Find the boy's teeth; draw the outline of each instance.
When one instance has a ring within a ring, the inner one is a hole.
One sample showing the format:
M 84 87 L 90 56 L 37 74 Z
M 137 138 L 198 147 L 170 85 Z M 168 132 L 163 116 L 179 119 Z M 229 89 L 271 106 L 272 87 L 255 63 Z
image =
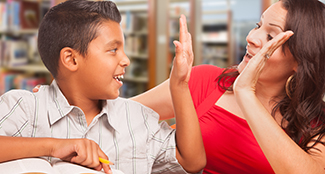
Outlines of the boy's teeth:
M 123 75 L 121 75 L 113 77 L 117 80 L 121 81 L 124 77 Z

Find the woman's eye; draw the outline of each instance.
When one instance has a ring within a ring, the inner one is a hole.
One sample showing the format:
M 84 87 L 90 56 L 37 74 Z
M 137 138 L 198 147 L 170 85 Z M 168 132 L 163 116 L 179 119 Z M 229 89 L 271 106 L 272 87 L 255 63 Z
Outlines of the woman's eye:
M 267 36 L 267 40 L 269 41 L 273 39 L 273 38 L 269 33 Z
M 259 29 L 260 27 L 259 23 L 256 23 L 256 25 L 255 29 Z

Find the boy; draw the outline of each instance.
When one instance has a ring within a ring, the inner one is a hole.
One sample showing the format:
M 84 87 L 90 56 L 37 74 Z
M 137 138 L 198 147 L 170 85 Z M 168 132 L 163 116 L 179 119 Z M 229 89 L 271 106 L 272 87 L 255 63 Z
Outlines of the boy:
M 184 16 L 180 19 L 181 25 L 180 42 L 175 41 L 176 49 L 176 55 L 170 79 L 170 84 L 177 124 L 176 132 L 169 127 L 166 123 L 158 124 L 159 116 L 152 110 L 138 103 L 118 97 L 125 68 L 130 62 L 124 52 L 124 37 L 119 24 L 121 19 L 120 13 L 114 3 L 106 1 L 69 0 L 50 9 L 44 18 L 39 29 L 38 47 L 43 62 L 55 79 L 50 86 L 42 86 L 36 94 L 20 90 L 11 91 L 3 95 L 0 102 L 0 147 L 1 153 L 0 162 L 22 158 L 46 156 L 58 158 L 98 170 L 104 169 L 105 173 L 110 173 L 109 167 L 99 162 L 99 157 L 107 159 L 115 163 L 113 167 L 127 173 L 175 173 L 198 172 L 204 167 L 206 162 L 204 149 L 198 122 L 187 84 L 189 78 L 193 56 L 191 50 L 191 39 L 186 27 L 186 21 Z

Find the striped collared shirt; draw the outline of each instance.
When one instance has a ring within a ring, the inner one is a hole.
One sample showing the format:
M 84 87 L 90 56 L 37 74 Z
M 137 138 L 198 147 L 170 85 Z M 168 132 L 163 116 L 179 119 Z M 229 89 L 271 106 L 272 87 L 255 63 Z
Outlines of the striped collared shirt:
M 70 105 L 58 87 L 55 81 L 49 86 L 42 86 L 37 94 L 22 90 L 11 90 L 0 97 L 0 135 L 18 137 L 42 137 L 65 138 L 86 138 L 95 141 L 115 165 L 111 167 L 122 171 L 127 174 L 164 173 L 186 173 L 176 159 L 175 132 L 164 122 L 158 124 L 159 115 L 152 110 L 136 102 L 127 99 L 119 98 L 112 100 L 108 100 L 104 102 L 102 111 L 96 116 L 88 126 L 83 112 L 80 108 Z

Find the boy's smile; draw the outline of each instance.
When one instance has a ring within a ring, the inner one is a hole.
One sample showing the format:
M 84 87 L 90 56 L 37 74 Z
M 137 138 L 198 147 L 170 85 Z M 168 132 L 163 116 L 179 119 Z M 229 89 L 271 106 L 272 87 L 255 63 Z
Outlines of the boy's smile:
M 117 22 L 111 21 L 103 21 L 97 29 L 97 37 L 90 42 L 86 56 L 79 62 L 78 76 L 80 80 L 83 87 L 83 93 L 85 93 L 89 99 L 95 100 L 104 99 L 116 99 L 119 95 L 119 89 L 123 84 L 121 80 L 125 72 L 125 68 L 129 65 L 130 61 L 124 52 L 124 38 L 122 30 L 120 26 Z

